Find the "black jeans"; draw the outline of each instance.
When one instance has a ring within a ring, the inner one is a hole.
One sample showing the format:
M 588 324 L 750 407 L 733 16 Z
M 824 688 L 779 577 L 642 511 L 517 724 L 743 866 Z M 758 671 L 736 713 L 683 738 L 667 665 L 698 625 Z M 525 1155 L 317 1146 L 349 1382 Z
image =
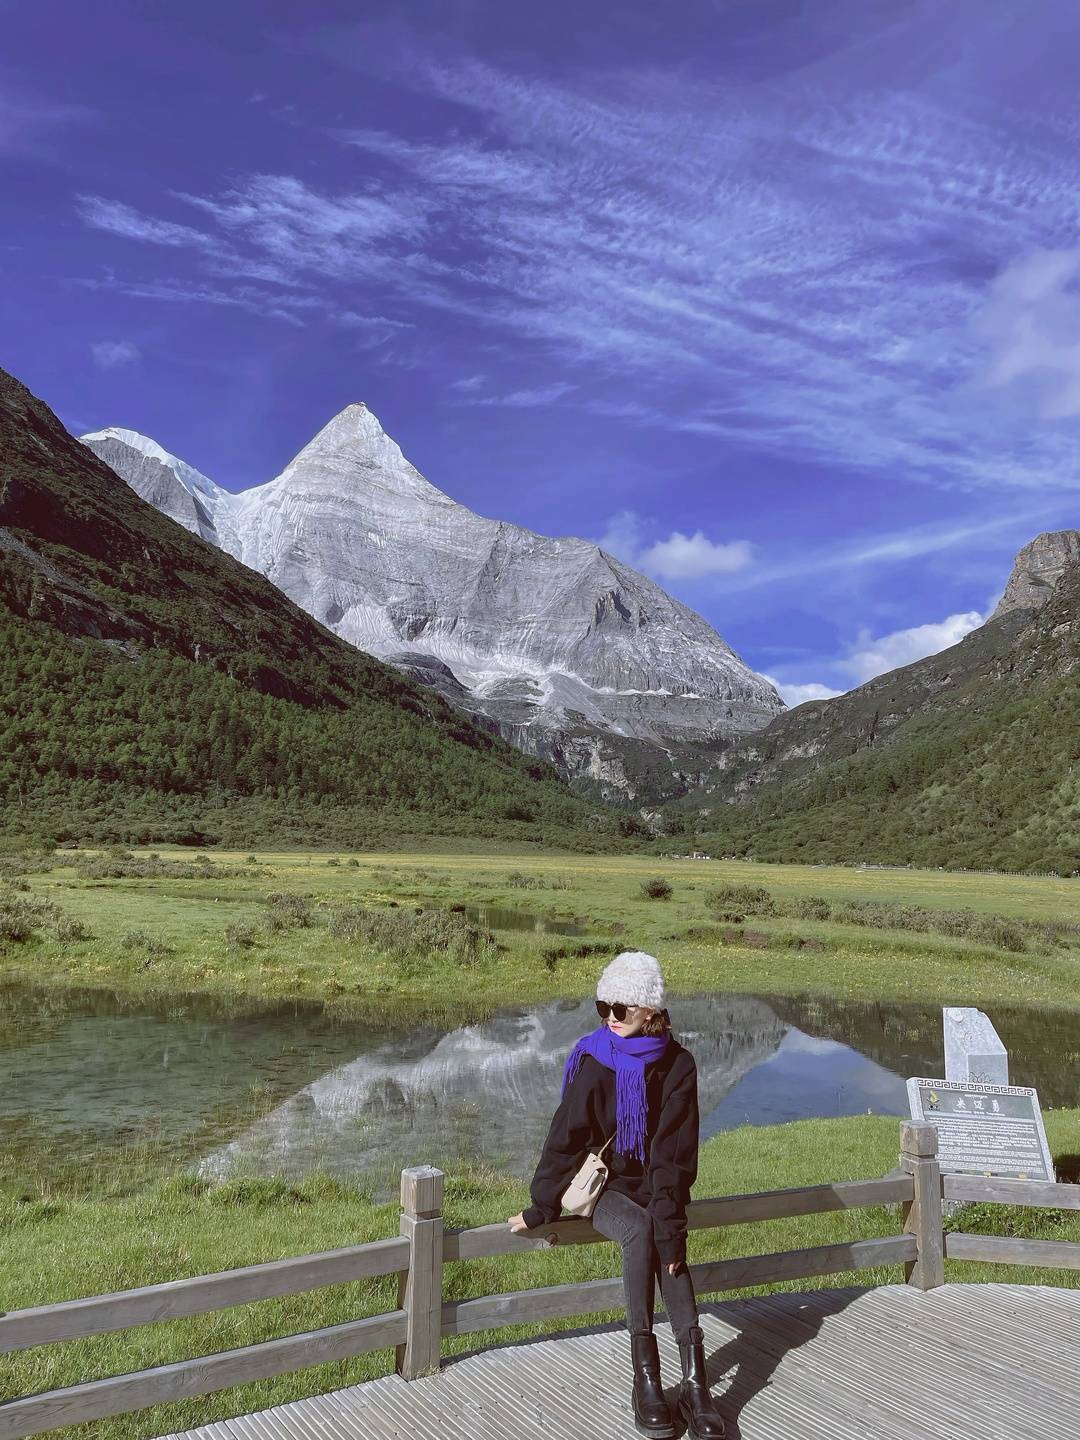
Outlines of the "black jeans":
M 605 1187 L 597 1201 L 590 1219 L 595 1229 L 621 1244 L 627 1330 L 632 1331 L 652 1331 L 655 1281 L 659 1277 L 664 1307 L 677 1340 L 690 1340 L 689 1328 L 698 1324 L 698 1314 L 692 1279 L 685 1262 L 677 1275 L 670 1275 L 655 1248 L 652 1216 L 648 1210 L 623 1193 Z

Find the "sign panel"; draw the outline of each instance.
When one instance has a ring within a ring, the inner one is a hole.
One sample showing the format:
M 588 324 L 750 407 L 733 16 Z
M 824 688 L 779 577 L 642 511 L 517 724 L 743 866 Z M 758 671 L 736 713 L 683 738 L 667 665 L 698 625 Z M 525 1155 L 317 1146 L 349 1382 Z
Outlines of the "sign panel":
M 938 1132 L 938 1159 L 941 1171 L 1007 1178 L 1055 1181 L 1055 1173 L 1045 1133 L 1037 1092 L 1031 1087 L 968 1083 L 918 1077 L 906 1081 L 912 1120 L 934 1124 Z

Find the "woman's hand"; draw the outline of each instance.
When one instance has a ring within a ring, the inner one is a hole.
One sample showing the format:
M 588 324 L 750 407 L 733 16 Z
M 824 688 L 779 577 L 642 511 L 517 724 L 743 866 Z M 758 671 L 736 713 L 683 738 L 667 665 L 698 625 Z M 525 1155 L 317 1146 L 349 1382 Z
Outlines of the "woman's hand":
M 508 1218 L 508 1223 L 511 1230 L 515 1233 L 526 1231 L 529 1227 L 525 1223 L 523 1219 L 523 1212 Z
M 669 1263 L 668 1268 L 669 1274 L 674 1276 L 679 1273 L 683 1262 L 679 1261 Z

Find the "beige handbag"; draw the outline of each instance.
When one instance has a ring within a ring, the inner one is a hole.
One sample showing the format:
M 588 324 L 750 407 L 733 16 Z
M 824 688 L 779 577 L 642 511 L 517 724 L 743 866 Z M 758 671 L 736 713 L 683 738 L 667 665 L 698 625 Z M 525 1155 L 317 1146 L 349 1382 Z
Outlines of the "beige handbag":
M 602 1158 L 603 1152 L 615 1137 L 614 1133 L 604 1144 L 598 1153 L 589 1153 L 561 1197 L 561 1209 L 568 1214 L 590 1217 L 597 1200 L 608 1177 L 608 1167 Z

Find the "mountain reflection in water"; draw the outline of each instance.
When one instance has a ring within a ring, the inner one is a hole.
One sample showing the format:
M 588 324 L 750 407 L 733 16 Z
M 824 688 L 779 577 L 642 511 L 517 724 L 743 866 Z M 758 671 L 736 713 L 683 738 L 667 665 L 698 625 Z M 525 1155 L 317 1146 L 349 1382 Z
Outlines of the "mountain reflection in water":
M 137 1133 L 152 1133 L 174 1159 L 199 1162 L 204 1172 L 220 1179 L 238 1171 L 298 1177 L 317 1168 L 341 1177 L 371 1175 L 379 1198 L 393 1198 L 396 1169 L 409 1164 L 489 1163 L 525 1179 L 530 1175 L 559 1099 L 564 1058 L 578 1038 L 598 1023 L 592 999 L 503 1009 L 481 1023 L 395 1030 L 336 1020 L 316 1006 L 290 1005 L 252 1016 L 216 1013 L 197 999 L 157 1009 L 96 992 L 52 992 L 0 988 L 0 1147 L 12 1155 L 61 1156 L 68 1165 L 83 1155 L 99 1164 Z M 698 1067 L 702 1139 L 734 1126 L 855 1113 L 906 1114 L 905 1077 L 943 1072 L 940 1008 L 827 999 L 708 993 L 673 997 L 668 1005 L 677 1035 L 694 1053 Z M 1044 1107 L 1080 1104 L 1080 1077 L 1068 1058 L 1080 1049 L 1080 1013 L 990 1006 L 989 1012 L 1009 1050 L 1012 1079 L 1037 1086 Z M 254 1085 L 269 1097 L 270 1110 L 251 1101 Z

